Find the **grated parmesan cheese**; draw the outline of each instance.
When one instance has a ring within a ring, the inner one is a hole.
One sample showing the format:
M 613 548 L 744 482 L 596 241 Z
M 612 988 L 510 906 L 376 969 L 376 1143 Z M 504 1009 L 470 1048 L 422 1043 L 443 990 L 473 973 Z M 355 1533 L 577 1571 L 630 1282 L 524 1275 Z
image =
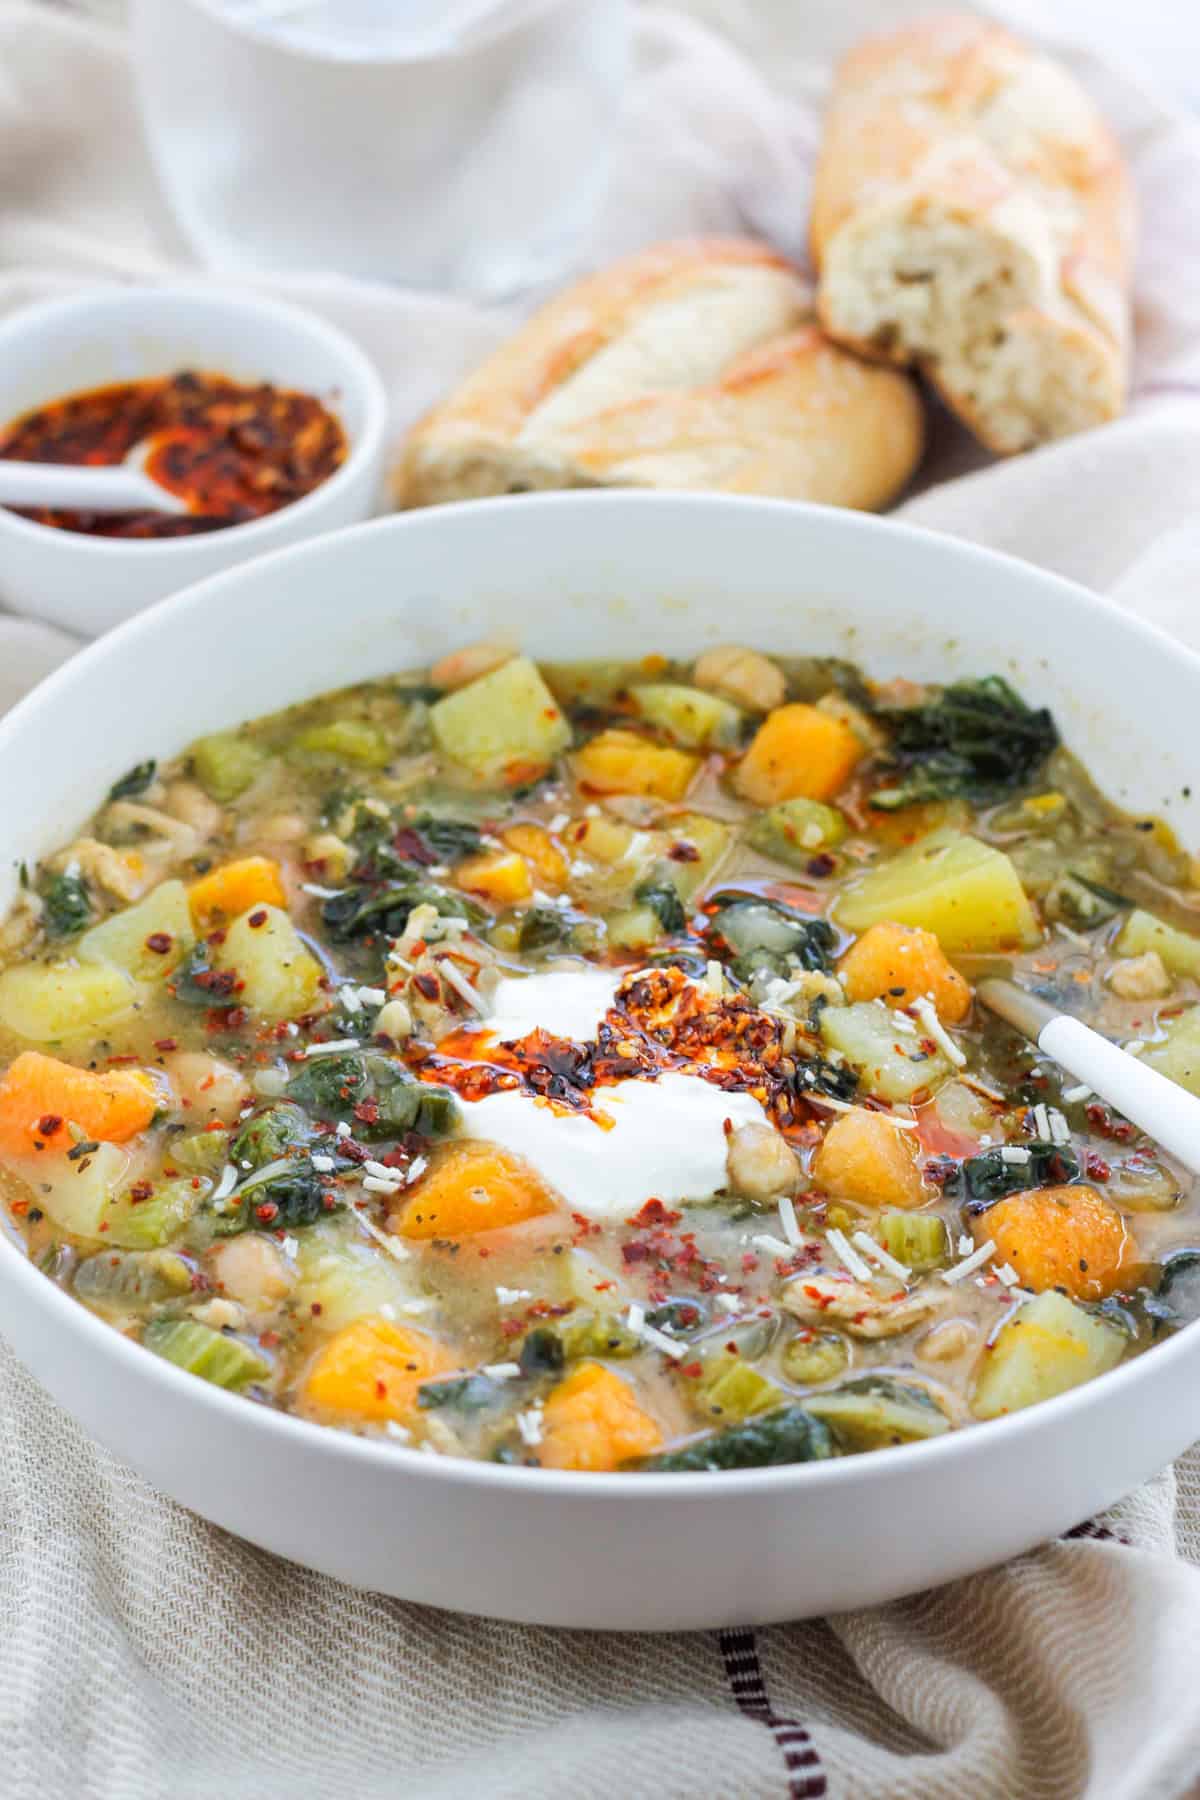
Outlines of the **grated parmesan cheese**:
M 304 1046 L 299 1053 L 303 1058 L 313 1058 L 321 1056 L 338 1054 L 360 1048 L 360 1039 L 347 1037 Z
M 952 1267 L 941 1272 L 941 1279 L 946 1282 L 952 1284 L 965 1279 L 983 1267 L 995 1253 L 996 1246 L 990 1238 L 985 1244 L 979 1247 L 974 1253 Z
M 864 1230 L 858 1230 L 853 1233 L 850 1241 L 862 1251 L 864 1256 L 892 1275 L 902 1283 L 907 1283 L 912 1273 L 911 1269 L 896 1258 L 880 1245 Z
M 481 1372 L 493 1380 L 505 1381 L 517 1378 L 522 1374 L 520 1364 L 512 1361 L 483 1365 Z
M 1024 1146 L 1003 1145 L 1000 1150 L 1001 1161 L 1006 1165 L 1021 1166 L 1028 1164 L 1032 1158 L 1032 1152 Z
M 836 1228 L 831 1228 L 827 1233 L 827 1242 L 836 1257 L 855 1278 L 861 1281 L 869 1281 L 871 1277 L 871 1270 L 853 1248 L 843 1232 Z
M 498 1303 L 502 1306 L 514 1305 L 524 1300 L 532 1299 L 532 1291 L 498 1285 L 495 1288 L 495 1295 Z
M 771 1234 L 761 1233 L 753 1236 L 750 1241 L 756 1247 L 775 1257 L 790 1259 L 793 1248 L 789 1243 Z
M 932 1000 L 924 995 L 914 1000 L 912 1007 L 929 1035 L 938 1045 L 953 1065 L 958 1068 L 965 1067 L 967 1059 L 964 1053 L 949 1035 L 939 1018 Z
M 1079 1084 L 1062 1091 L 1062 1098 L 1065 1103 L 1072 1104 L 1084 1101 L 1090 1097 L 1093 1090 L 1085 1084 Z
M 314 1152 L 310 1157 L 311 1166 L 316 1172 L 324 1174 L 333 1172 L 336 1166 L 334 1158 L 328 1155 Z
M 779 1197 L 778 1210 L 784 1237 L 790 1246 L 795 1247 L 801 1245 L 802 1239 L 797 1220 L 794 1201 L 787 1195 Z

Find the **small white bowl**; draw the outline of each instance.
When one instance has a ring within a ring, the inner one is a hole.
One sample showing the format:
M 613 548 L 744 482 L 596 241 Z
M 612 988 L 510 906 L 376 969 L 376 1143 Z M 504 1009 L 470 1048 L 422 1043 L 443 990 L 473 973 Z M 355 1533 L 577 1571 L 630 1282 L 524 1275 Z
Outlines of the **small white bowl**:
M 262 381 L 314 395 L 339 417 L 350 451 L 338 471 L 306 496 L 261 519 L 192 537 L 136 540 L 97 537 L 38 524 L 0 507 L 0 603 L 92 638 L 182 587 L 258 555 L 366 518 L 376 509 L 382 484 L 386 418 L 385 390 L 371 363 L 348 337 L 311 313 L 270 299 L 196 284 L 102 289 L 20 310 L 0 325 L 0 425 L 62 396 L 108 384 L 168 375 L 187 368 L 218 373 L 246 383 Z

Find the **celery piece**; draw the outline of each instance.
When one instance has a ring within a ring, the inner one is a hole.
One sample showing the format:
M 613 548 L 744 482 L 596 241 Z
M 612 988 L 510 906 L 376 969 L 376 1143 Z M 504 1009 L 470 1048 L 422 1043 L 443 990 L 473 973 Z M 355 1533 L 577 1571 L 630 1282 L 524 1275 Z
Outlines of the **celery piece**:
M 262 772 L 269 758 L 260 747 L 238 732 L 214 733 L 196 741 L 188 752 L 192 773 L 211 798 L 222 804 L 231 802 L 247 790 Z
M 376 769 L 384 767 L 391 758 L 392 748 L 387 735 L 376 725 L 366 721 L 351 719 L 342 719 L 307 727 L 293 738 L 288 748 L 302 757 L 350 763 L 363 768 Z
M 150 1322 L 143 1333 L 142 1342 L 149 1350 L 179 1367 L 219 1387 L 235 1389 L 263 1380 L 270 1372 L 271 1364 L 264 1354 L 241 1339 L 193 1320 L 181 1319 L 158 1319 Z
M 229 1133 L 223 1129 L 207 1129 L 185 1136 L 172 1137 L 167 1155 L 168 1163 L 195 1175 L 215 1175 L 229 1158 Z
M 143 1199 L 135 1199 L 136 1185 L 115 1196 L 105 1218 L 105 1238 L 120 1249 L 151 1250 L 168 1243 L 177 1237 L 190 1220 L 212 1185 L 208 1179 L 196 1175 L 165 1180 L 155 1185 L 151 1194 Z
M 638 716 L 673 743 L 684 748 L 733 747 L 740 741 L 745 716 L 736 706 L 712 693 L 681 684 L 655 683 L 634 685 L 629 691 L 629 698 Z
M 846 824 L 842 814 L 834 808 L 816 800 L 801 797 L 782 802 L 761 813 L 747 831 L 746 842 L 759 853 L 793 867 L 802 868 L 819 852 L 838 845 L 846 836 Z
M 784 1346 L 781 1357 L 781 1366 L 785 1379 L 798 1385 L 814 1385 L 833 1379 L 841 1373 L 848 1363 L 848 1348 L 844 1339 L 834 1333 L 816 1333 L 804 1328 Z
M 896 1209 L 887 1209 L 880 1214 L 876 1223 L 876 1234 L 883 1247 L 889 1254 L 914 1271 L 925 1272 L 934 1269 L 948 1260 L 949 1248 L 948 1232 L 944 1221 L 937 1214 L 919 1213 Z
M 76 1268 L 72 1285 L 77 1296 L 95 1308 L 119 1311 L 151 1305 L 189 1293 L 192 1288 L 192 1266 L 178 1253 L 157 1250 L 128 1252 L 107 1249 L 82 1260 Z
M 808 1396 L 805 1403 L 808 1411 L 825 1422 L 846 1450 L 862 1451 L 935 1437 L 950 1429 L 950 1420 L 927 1389 L 888 1376 L 864 1376 L 831 1391 Z

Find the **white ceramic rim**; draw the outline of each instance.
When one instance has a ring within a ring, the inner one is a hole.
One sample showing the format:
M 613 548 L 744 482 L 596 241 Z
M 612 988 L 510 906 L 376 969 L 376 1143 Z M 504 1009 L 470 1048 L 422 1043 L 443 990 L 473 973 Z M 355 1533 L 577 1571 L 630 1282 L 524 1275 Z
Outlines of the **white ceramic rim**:
M 125 1337 L 55 1285 L 0 1230 L 0 1256 L 13 1261 L 13 1278 L 43 1297 L 49 1330 L 59 1315 L 119 1366 L 131 1358 L 151 1359 L 161 1380 L 181 1398 L 221 1418 L 245 1419 L 244 1407 L 254 1406 L 263 1431 L 290 1436 L 329 1457 L 345 1457 L 349 1466 L 364 1462 L 427 1482 L 532 1492 L 564 1498 L 657 1496 L 762 1495 L 804 1484 L 834 1488 L 861 1483 L 867 1468 L 883 1457 L 888 1472 L 907 1470 L 915 1459 L 951 1478 L 958 1462 L 971 1456 L 980 1430 L 995 1444 L 998 1433 L 1016 1455 L 1023 1441 L 1071 1413 L 1097 1412 L 1101 1424 L 1106 1395 L 1151 1380 L 1155 1367 L 1190 1354 L 1189 1339 L 1199 1320 L 1142 1354 L 1078 1388 L 1020 1412 L 929 1440 L 824 1461 L 728 1471 L 665 1473 L 554 1471 L 454 1458 L 430 1457 L 392 1442 L 378 1442 L 251 1402 L 196 1378 Z M 322 546 L 381 531 L 401 533 L 434 513 L 439 519 L 517 505 L 534 514 L 552 509 L 649 507 L 708 510 L 714 507 L 845 520 L 844 510 L 804 503 L 743 497 L 604 490 L 587 494 L 553 493 L 455 503 L 415 514 L 392 515 L 321 535 Z M 1200 656 L 1159 629 L 1077 583 L 1018 558 L 901 521 L 856 513 L 854 529 L 922 541 L 937 540 L 944 554 L 963 563 L 1034 572 L 1073 608 L 1119 616 L 1124 628 L 1152 642 L 1191 667 L 1200 692 Z M 242 563 L 189 586 L 92 643 L 47 678 L 0 722 L 0 769 L 11 737 L 26 712 L 58 695 L 68 702 L 72 685 L 146 631 L 157 634 L 169 621 L 171 611 L 203 607 L 216 586 L 247 569 Z M 283 576 L 290 562 L 312 552 L 313 539 L 254 560 Z M 128 1367 L 147 1369 L 145 1359 Z
M 165 560 L 194 550 L 198 542 L 213 537 L 242 546 L 278 527 L 282 518 L 292 521 L 341 491 L 382 447 L 387 425 L 387 399 L 382 380 L 369 358 L 349 336 L 316 313 L 295 304 L 214 283 L 145 282 L 130 286 L 91 285 L 75 295 L 25 305 L 0 323 L 0 357 L 35 343 L 42 322 L 52 322 L 76 311 L 85 317 L 96 304 L 142 306 L 160 299 L 167 308 L 176 301 L 210 303 L 230 311 L 232 333 L 236 328 L 235 313 L 254 315 L 298 336 L 322 341 L 332 360 L 341 362 L 344 372 L 339 385 L 356 387 L 363 409 L 363 425 L 353 438 L 338 414 L 350 452 L 336 471 L 307 494 L 272 513 L 208 533 L 161 539 L 110 538 L 75 532 L 29 520 L 8 508 L 0 507 L 0 529 L 35 542 L 64 539 L 87 547 L 85 554 L 135 556 L 141 561 Z M 65 396 L 52 394 L 41 404 L 48 405 Z

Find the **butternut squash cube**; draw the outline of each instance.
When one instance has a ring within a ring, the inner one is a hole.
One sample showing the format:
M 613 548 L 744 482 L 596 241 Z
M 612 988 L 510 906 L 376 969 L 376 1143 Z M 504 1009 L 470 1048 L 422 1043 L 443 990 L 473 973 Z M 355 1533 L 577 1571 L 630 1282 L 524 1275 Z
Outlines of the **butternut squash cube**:
M 1049 1187 L 1011 1194 L 974 1220 L 973 1229 L 977 1245 L 992 1239 L 996 1246 L 995 1261 L 1012 1265 L 1022 1284 L 1036 1292 L 1057 1288 L 1082 1301 L 1097 1301 L 1117 1290 L 1136 1285 L 1144 1261 L 1127 1220 L 1093 1187 L 1081 1184 Z
M 523 857 L 514 850 L 483 852 L 462 862 L 455 871 L 454 880 L 464 891 L 483 898 L 501 907 L 514 904 L 529 897 L 534 887 L 529 868 Z
M 656 744 L 630 731 L 612 728 L 589 740 L 573 758 L 573 769 L 577 782 L 586 789 L 599 794 L 616 793 L 648 796 L 676 802 L 684 796 L 700 765 L 700 757 L 678 749 Z
M 455 1361 L 443 1345 L 426 1333 L 395 1324 L 378 1314 L 357 1319 L 330 1338 L 311 1363 L 301 1393 L 310 1407 L 371 1423 L 403 1422 L 413 1416 L 421 1383 L 455 1368 Z
M 651 1453 L 662 1444 L 662 1432 L 656 1421 L 640 1404 L 626 1380 L 601 1364 L 584 1362 L 551 1391 L 544 1408 L 539 1461 L 542 1467 L 603 1472 L 615 1470 L 628 1461 Z
M 522 822 L 509 827 L 501 835 L 504 844 L 523 857 L 532 870 L 537 885 L 553 893 L 560 892 L 566 885 L 568 869 L 565 857 L 555 844 L 549 832 L 539 824 Z
M 219 866 L 193 884 L 188 895 L 192 915 L 200 929 L 208 929 L 215 923 L 226 922 L 257 906 L 286 907 L 286 897 L 278 863 L 264 856 L 254 856 Z
M 556 1209 L 560 1203 L 555 1193 L 530 1164 L 497 1146 L 474 1140 L 463 1140 L 447 1146 L 421 1181 L 409 1191 L 394 1229 L 410 1239 L 450 1239 L 510 1227 Z
M 828 1194 L 869 1207 L 916 1208 L 934 1198 L 934 1190 L 926 1185 L 918 1165 L 913 1135 L 889 1122 L 885 1115 L 865 1112 L 840 1115 L 829 1129 L 812 1163 L 812 1176 L 819 1187 Z
M 827 801 L 839 792 L 866 751 L 864 746 L 844 721 L 806 703 L 792 703 L 776 709 L 763 722 L 738 768 L 734 783 L 740 795 L 762 807 L 798 797 Z
M 931 997 L 939 1017 L 946 1023 L 959 1023 L 970 1009 L 971 991 L 965 980 L 951 965 L 934 934 L 919 927 L 910 927 L 893 922 L 882 922 L 871 926 L 841 958 L 837 971 L 850 1001 L 881 999 L 891 1008 L 906 1008 L 923 995 Z

